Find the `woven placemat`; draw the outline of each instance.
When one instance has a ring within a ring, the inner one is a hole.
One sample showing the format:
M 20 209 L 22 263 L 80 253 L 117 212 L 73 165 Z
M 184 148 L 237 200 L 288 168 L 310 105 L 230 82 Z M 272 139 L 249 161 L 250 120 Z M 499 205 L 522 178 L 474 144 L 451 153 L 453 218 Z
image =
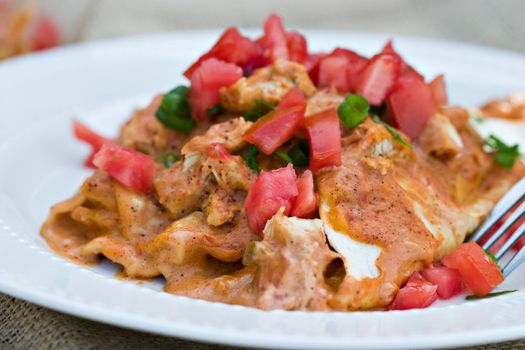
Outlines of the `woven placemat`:
M 133 349 L 158 350 L 171 349 L 208 350 L 233 350 L 242 348 L 205 344 L 139 332 L 94 322 L 52 311 L 21 300 L 0 294 L 0 350 L 23 349 L 43 349 L 58 350 L 67 349 L 128 350 Z M 525 340 L 513 342 L 509 342 L 468 348 L 463 348 L 470 350 L 496 350 L 525 349 Z

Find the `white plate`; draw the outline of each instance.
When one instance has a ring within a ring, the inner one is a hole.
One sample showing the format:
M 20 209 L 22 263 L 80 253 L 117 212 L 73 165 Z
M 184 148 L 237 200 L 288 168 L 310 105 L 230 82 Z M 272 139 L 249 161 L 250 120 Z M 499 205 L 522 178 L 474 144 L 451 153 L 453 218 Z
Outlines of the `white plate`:
M 270 312 L 189 299 L 160 292 L 161 282 L 155 281 L 142 284 L 114 279 L 116 267 L 109 263 L 91 268 L 77 266 L 51 253 L 38 234 L 39 225 L 46 216 L 50 205 L 71 195 L 88 173 L 80 164 L 87 150 L 72 138 L 70 118 L 76 116 L 107 135 L 116 135 L 118 125 L 127 118 L 132 108 L 144 105 L 154 93 L 164 91 L 183 81 L 181 71 L 209 46 L 217 36 L 217 32 L 187 32 L 139 37 L 73 46 L 12 60 L 0 65 L 0 291 L 54 309 L 91 319 L 140 330 L 205 341 L 260 347 L 314 348 L 331 349 L 354 348 L 411 348 L 456 346 L 507 340 L 525 336 L 525 291 L 486 300 L 464 303 L 462 297 L 424 310 L 386 312 L 318 313 L 274 311 Z M 452 102 L 466 105 L 478 103 L 490 97 L 518 90 L 525 91 L 525 57 L 514 53 L 452 43 L 399 37 L 395 43 L 403 55 L 428 77 L 440 72 L 446 72 Z M 312 48 L 328 50 L 336 46 L 346 46 L 368 54 L 377 51 L 386 40 L 386 36 L 359 33 L 306 31 Z M 525 269 L 520 269 L 501 288 L 525 289 Z M 524 141 L 524 129 L 512 128 L 507 138 Z

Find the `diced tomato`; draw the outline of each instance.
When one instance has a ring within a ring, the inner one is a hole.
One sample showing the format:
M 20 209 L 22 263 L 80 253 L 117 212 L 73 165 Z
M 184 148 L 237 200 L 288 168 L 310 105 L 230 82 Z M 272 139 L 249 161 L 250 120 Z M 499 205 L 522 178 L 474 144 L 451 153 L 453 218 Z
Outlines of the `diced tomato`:
M 401 56 L 395 49 L 393 46 L 393 44 L 392 40 L 389 40 L 381 52 L 382 53 L 386 53 L 395 55 L 400 58 L 399 59 L 401 63 L 400 68 L 401 75 L 408 74 L 413 74 L 417 75 L 420 79 L 424 80 L 424 77 L 411 66 L 405 62 Z
M 267 54 L 269 58 L 272 62 L 278 59 L 284 59 L 286 60 L 290 58 L 288 47 L 288 43 L 287 36 L 285 30 L 284 25 L 281 18 L 275 14 L 271 14 L 266 20 L 264 24 L 264 44 L 267 48 L 268 52 Z
M 461 245 L 451 253 L 443 258 L 443 262 L 446 267 L 458 270 L 466 287 L 474 294 L 478 296 L 483 296 L 489 293 L 498 285 L 503 282 L 504 277 L 499 268 L 483 250 L 479 245 L 473 242 L 468 242 Z
M 264 153 L 270 155 L 280 146 L 292 137 L 298 126 L 302 124 L 306 107 L 306 101 L 303 94 L 297 89 L 291 89 L 283 98 L 274 111 L 267 114 L 255 122 L 253 126 L 247 131 L 243 137 L 248 142 L 257 146 Z
M 444 75 L 441 74 L 435 77 L 429 84 L 429 86 L 434 103 L 438 106 L 442 106 L 447 105 L 448 101 L 446 86 Z
M 461 275 L 457 270 L 441 266 L 434 266 L 426 269 L 422 271 L 422 276 L 428 281 L 437 286 L 437 293 L 440 299 L 448 299 L 456 295 L 457 295 L 463 291 Z
M 139 192 L 147 193 L 151 190 L 155 168 L 155 164 L 153 160 L 150 156 L 140 152 L 114 144 L 104 144 L 100 150 L 95 154 L 93 162 L 96 167 L 107 172 L 110 176 L 129 188 Z
M 306 170 L 297 180 L 298 195 L 294 202 L 290 215 L 301 218 L 310 218 L 314 214 L 317 209 L 318 203 L 318 197 L 314 190 L 314 186 L 313 175 L 310 170 Z
M 252 40 L 244 36 L 243 37 L 236 27 L 231 27 L 226 29 L 217 42 L 208 52 L 203 55 L 184 72 L 184 74 L 190 80 L 193 72 L 205 61 L 211 58 L 215 58 L 230 63 L 232 63 L 241 67 L 245 70 L 249 69 L 255 60 L 262 55 L 262 49 Z
M 91 146 L 91 153 L 87 158 L 84 163 L 85 166 L 94 168 L 93 159 L 94 155 L 101 149 L 104 144 L 109 143 L 114 143 L 114 141 L 99 134 L 95 132 L 89 128 L 85 125 L 76 120 L 73 120 L 73 131 L 76 138 L 86 143 Z
M 262 171 L 254 182 L 250 186 L 244 205 L 249 226 L 253 232 L 261 233 L 267 221 L 275 215 L 281 207 L 285 207 L 285 215 L 289 214 L 293 203 L 298 194 L 296 179 L 296 174 L 293 167 L 290 163 L 289 166 L 269 171 Z
M 347 75 L 347 71 L 349 64 L 348 60 L 342 56 L 330 56 L 321 60 L 319 64 L 319 69 L 318 86 L 322 88 L 325 87 L 335 87 L 338 91 L 342 92 L 346 92 L 350 91 L 349 73 Z
M 394 122 L 394 125 L 410 137 L 414 138 L 418 136 L 425 126 L 427 122 L 435 112 L 435 105 L 430 90 L 423 80 L 416 75 L 412 74 L 405 74 L 398 79 L 394 86 L 392 91 L 387 100 L 388 106 Z
M 303 93 L 297 88 L 292 88 L 284 95 L 279 103 L 276 108 L 276 109 L 283 110 L 292 107 L 301 106 L 306 107 L 306 100 Z
M 32 35 L 32 43 L 35 50 L 42 50 L 54 47 L 60 45 L 61 41 L 61 37 L 59 29 L 56 25 L 50 18 L 46 17 L 42 17 L 37 20 L 34 31 Z
M 209 157 L 214 159 L 221 160 L 225 160 L 229 159 L 230 155 L 230 154 L 223 143 L 212 143 L 208 145 L 207 149 L 207 153 Z
M 399 56 L 387 53 L 383 53 L 373 57 L 361 74 L 357 85 L 356 92 L 364 97 L 371 104 L 377 106 L 381 105 L 394 86 L 394 84 L 400 75 L 401 63 Z
M 320 57 L 317 66 L 313 66 L 309 71 L 311 77 L 315 84 L 320 87 L 327 87 L 331 86 L 336 87 L 339 91 L 344 92 L 355 91 L 360 74 L 367 64 L 368 60 L 354 52 L 343 48 L 336 48 L 332 53 Z
M 406 285 L 402 288 L 401 288 L 396 296 L 392 305 L 392 310 L 398 310 L 419 309 L 429 307 L 438 297 L 437 291 L 438 287 L 423 278 L 420 273 L 414 272 L 409 279 Z
M 330 166 L 337 166 L 341 164 L 341 139 L 339 119 L 336 109 L 329 109 L 305 118 L 304 125 L 309 139 L 310 151 L 310 170 L 315 174 L 322 168 Z
M 286 32 L 287 46 L 290 60 L 302 63 L 306 59 L 308 55 L 307 44 L 305 37 L 301 34 L 297 32 Z
M 243 71 L 239 66 L 212 58 L 201 63 L 199 67 L 194 70 L 190 78 L 191 84 L 189 94 L 189 102 L 193 118 L 199 120 L 203 120 L 207 118 L 207 110 L 220 101 L 219 89 L 233 84 L 243 76 Z

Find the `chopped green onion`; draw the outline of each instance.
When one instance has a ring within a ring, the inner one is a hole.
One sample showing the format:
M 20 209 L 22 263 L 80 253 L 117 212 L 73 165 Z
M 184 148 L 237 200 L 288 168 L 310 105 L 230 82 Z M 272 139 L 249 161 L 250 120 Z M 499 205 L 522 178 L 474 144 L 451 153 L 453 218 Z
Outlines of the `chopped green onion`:
M 400 133 L 399 133 L 393 128 L 391 126 L 384 122 L 376 116 L 373 117 L 374 122 L 375 122 L 385 127 L 390 133 L 394 138 L 397 141 L 404 146 L 409 147 L 407 148 L 412 148 L 412 145 L 404 139 L 403 138 Z
M 221 113 L 223 110 L 222 106 L 218 103 L 207 109 L 207 115 L 211 117 L 215 116 Z
M 303 167 L 309 165 L 309 145 L 307 139 L 299 139 L 296 143 L 292 145 L 287 154 L 291 160 L 291 163 L 296 167 Z
M 476 300 L 490 298 L 506 294 L 512 293 L 518 291 L 516 290 L 504 290 L 506 291 L 502 291 L 486 294 L 488 295 L 482 296 L 470 295 L 465 298 L 467 300 Z
M 501 270 L 501 268 L 499 266 L 499 260 L 491 253 L 487 250 L 484 249 L 485 252 L 489 257 L 496 265 Z
M 188 88 L 185 86 L 178 86 L 165 94 L 161 103 L 156 112 L 155 116 L 161 123 L 170 128 L 183 132 L 187 132 L 194 128 L 196 124 L 195 120 L 191 119 L 190 108 L 188 102 Z
M 345 126 L 346 127 L 351 129 L 354 128 L 364 121 L 368 116 L 370 108 L 368 101 L 360 95 L 356 94 L 351 94 L 346 96 L 343 102 L 339 106 L 337 111 L 340 119 Z
M 254 145 L 250 144 L 247 149 L 246 154 L 245 162 L 249 168 L 256 172 L 258 174 L 260 173 L 260 169 L 256 159 L 257 155 L 260 153 L 259 149 Z
M 275 151 L 273 154 L 279 159 L 285 163 L 286 164 L 292 163 L 292 160 L 289 155 L 284 152 L 280 151 Z
M 520 156 L 519 145 L 517 144 L 510 146 L 506 144 L 494 135 L 490 135 L 488 139 L 484 143 L 491 149 L 495 151 L 494 160 L 500 165 L 506 168 L 512 168 L 515 162 Z
M 173 152 L 169 152 L 163 156 L 161 160 L 162 160 L 162 162 L 166 168 L 170 168 L 174 163 L 182 159 L 181 158 L 181 157 Z
M 269 102 L 263 99 L 256 99 L 255 102 L 256 105 L 254 109 L 249 111 L 244 112 L 243 116 L 246 120 L 251 121 L 256 121 L 256 120 L 274 110 L 275 110 L 275 106 L 273 105 Z

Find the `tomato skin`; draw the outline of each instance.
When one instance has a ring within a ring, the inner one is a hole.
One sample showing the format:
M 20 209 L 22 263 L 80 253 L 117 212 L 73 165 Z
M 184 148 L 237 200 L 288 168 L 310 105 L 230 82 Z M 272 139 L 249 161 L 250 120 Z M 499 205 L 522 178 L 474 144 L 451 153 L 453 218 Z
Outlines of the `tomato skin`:
M 381 105 L 392 89 L 401 72 L 401 61 L 398 55 L 383 53 L 373 57 L 361 74 L 356 88 L 356 92 L 364 97 L 371 104 L 375 106 Z
M 271 14 L 266 20 L 264 24 L 264 37 L 263 41 L 267 49 L 267 57 L 273 62 L 278 59 L 282 59 L 287 60 L 290 58 L 288 47 L 287 37 L 283 22 L 279 16 L 275 14 Z
M 253 61 L 263 54 L 262 49 L 252 40 L 242 35 L 236 27 L 228 27 L 223 33 L 214 46 L 208 52 L 204 54 L 183 73 L 189 80 L 194 71 L 205 61 L 211 58 L 215 58 L 226 62 L 235 64 L 243 68 L 245 71 L 251 68 Z
M 342 92 L 346 92 L 350 91 L 351 86 L 349 80 L 349 74 L 347 74 L 347 71 L 349 63 L 345 57 L 341 56 L 330 56 L 325 58 L 320 61 L 319 66 L 318 86 L 322 88 L 325 87 L 335 87 L 338 91 Z
M 266 222 L 276 214 L 281 207 L 285 208 L 284 214 L 287 215 L 290 211 L 293 203 L 298 194 L 296 179 L 296 174 L 293 167 L 290 163 L 289 166 L 269 171 L 262 171 L 254 182 L 250 186 L 244 205 L 249 226 L 252 231 L 260 234 L 264 228 Z
M 483 250 L 479 245 L 473 242 L 468 242 L 461 245 L 451 253 L 443 258 L 443 264 L 447 267 L 458 270 L 467 289 L 477 296 L 483 296 L 489 293 L 498 285 L 503 282 L 504 277 L 499 268 Z
M 399 310 L 418 309 L 425 308 L 431 305 L 438 297 L 437 291 L 438 287 L 423 278 L 420 273 L 414 272 L 409 279 L 406 285 L 402 288 L 399 291 L 395 298 L 391 308 L 393 310 Z
M 60 32 L 56 24 L 49 18 L 44 16 L 38 19 L 36 23 L 34 31 L 31 38 L 34 50 L 42 50 L 51 48 L 60 45 L 61 41 L 61 37 Z
M 267 114 L 255 122 L 243 137 L 246 141 L 257 146 L 262 152 L 268 155 L 272 154 L 276 149 L 292 137 L 297 127 L 303 123 L 306 106 L 306 101 L 301 91 L 297 89 L 291 89 L 283 98 L 274 111 Z
M 330 166 L 337 166 L 341 164 L 341 139 L 339 119 L 336 109 L 329 109 L 305 118 L 304 125 L 308 136 L 310 148 L 310 170 L 315 174 L 322 168 Z
M 405 74 L 398 79 L 393 88 L 387 100 L 388 107 L 393 119 L 394 125 L 411 138 L 417 137 L 421 132 L 425 126 L 428 120 L 432 117 L 435 112 L 435 105 L 430 90 L 423 80 L 414 74 Z
M 447 105 L 448 101 L 445 79 L 443 74 L 442 74 L 435 77 L 428 85 L 434 102 L 436 106 L 442 106 Z
M 243 71 L 239 66 L 212 58 L 202 62 L 199 67 L 194 70 L 190 78 L 191 84 L 189 92 L 189 103 L 192 115 L 196 120 L 204 120 L 208 117 L 207 110 L 220 101 L 219 89 L 233 84 L 243 76 Z
M 105 171 L 113 178 L 129 188 L 139 192 L 146 193 L 151 190 L 155 171 L 155 163 L 151 157 L 143 153 L 114 144 L 104 144 L 100 150 L 95 154 L 93 162 L 97 168 Z
M 456 295 L 460 294 L 463 290 L 462 281 L 460 273 L 456 270 L 441 266 L 434 266 L 436 267 L 431 267 L 424 270 L 421 273 L 424 278 L 431 283 L 437 286 L 437 293 L 440 299 L 448 299 Z
M 101 149 L 104 144 L 109 143 L 114 143 L 114 141 L 99 134 L 95 132 L 77 120 L 73 120 L 73 131 L 75 138 L 84 142 L 91 146 L 91 153 L 86 159 L 84 163 L 85 167 L 95 168 L 93 161 L 94 155 Z
M 313 175 L 310 170 L 306 170 L 297 180 L 298 195 L 297 195 L 290 213 L 291 216 L 302 218 L 311 218 L 317 209 L 318 205 L 318 197 L 314 190 L 314 184 Z
M 287 32 L 286 34 L 288 53 L 289 51 L 289 58 L 290 60 L 302 63 L 308 56 L 307 42 L 304 36 L 297 32 Z

